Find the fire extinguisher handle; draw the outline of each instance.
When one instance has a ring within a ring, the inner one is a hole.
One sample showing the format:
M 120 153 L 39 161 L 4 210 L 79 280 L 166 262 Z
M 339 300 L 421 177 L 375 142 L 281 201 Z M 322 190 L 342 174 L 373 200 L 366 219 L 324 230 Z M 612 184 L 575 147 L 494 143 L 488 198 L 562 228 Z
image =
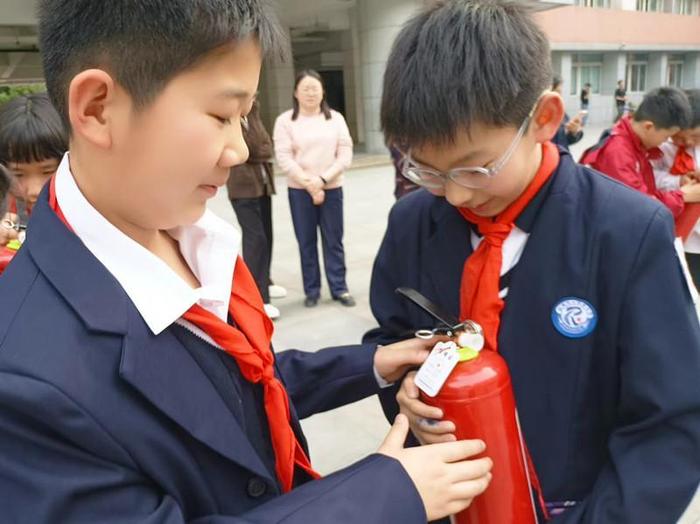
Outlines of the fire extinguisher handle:
M 399 287 L 394 291 L 419 307 L 447 328 L 454 330 L 454 328 L 460 325 L 459 320 L 452 315 L 446 312 L 439 306 L 433 302 L 416 290 L 408 287 Z

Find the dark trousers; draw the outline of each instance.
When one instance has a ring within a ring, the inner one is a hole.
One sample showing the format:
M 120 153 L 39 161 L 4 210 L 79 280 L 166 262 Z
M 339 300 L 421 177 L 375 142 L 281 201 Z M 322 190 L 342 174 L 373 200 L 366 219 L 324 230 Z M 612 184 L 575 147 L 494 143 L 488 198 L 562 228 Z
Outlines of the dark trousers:
M 614 123 L 618 121 L 619 119 L 623 117 L 625 109 L 625 105 L 620 105 L 622 106 L 616 106 L 616 117 L 614 121 Z
M 690 253 L 686 253 L 686 258 L 691 276 L 696 286 L 700 288 L 700 254 Z
M 263 196 L 256 198 L 248 198 L 232 199 L 231 202 L 242 231 L 242 255 L 255 280 L 265 304 L 270 303 L 269 290 L 273 235 L 272 224 L 271 196 Z
M 321 234 L 324 264 L 327 279 L 332 296 L 336 297 L 347 291 L 346 276 L 343 241 L 343 195 L 342 188 L 327 190 L 324 203 L 319 206 L 315 206 L 310 195 L 306 190 L 289 188 L 288 195 L 294 228 L 300 252 L 304 290 L 306 296 L 316 298 L 320 296 L 321 278 L 317 247 L 317 232 L 320 227 Z

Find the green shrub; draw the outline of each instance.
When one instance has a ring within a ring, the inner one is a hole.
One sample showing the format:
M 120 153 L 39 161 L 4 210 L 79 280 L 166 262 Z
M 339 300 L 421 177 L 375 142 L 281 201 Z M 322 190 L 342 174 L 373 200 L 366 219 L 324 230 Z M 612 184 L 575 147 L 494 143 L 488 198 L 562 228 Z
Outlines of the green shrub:
M 35 84 L 27 84 L 23 85 L 19 84 L 15 85 L 0 85 L 0 105 L 1 105 L 18 96 L 34 93 L 46 91 L 46 86 L 42 83 L 37 83 Z

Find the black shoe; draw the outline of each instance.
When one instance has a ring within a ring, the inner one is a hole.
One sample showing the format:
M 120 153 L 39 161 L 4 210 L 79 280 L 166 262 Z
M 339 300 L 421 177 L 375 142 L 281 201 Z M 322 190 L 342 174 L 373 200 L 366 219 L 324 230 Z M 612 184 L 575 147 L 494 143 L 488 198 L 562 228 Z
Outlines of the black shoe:
M 345 292 L 332 299 L 338 301 L 344 306 L 349 307 L 353 307 L 357 304 L 356 303 L 354 299 L 350 294 L 349 292 Z
M 305 298 L 304 305 L 305 307 L 309 308 L 317 306 L 319 298 L 315 297 L 308 296 Z

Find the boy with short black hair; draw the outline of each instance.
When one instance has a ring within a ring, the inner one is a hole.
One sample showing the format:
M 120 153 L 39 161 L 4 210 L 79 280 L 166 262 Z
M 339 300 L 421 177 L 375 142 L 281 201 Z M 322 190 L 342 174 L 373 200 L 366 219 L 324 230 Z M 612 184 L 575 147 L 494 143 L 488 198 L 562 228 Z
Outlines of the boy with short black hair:
M 685 202 L 700 202 L 700 185 L 691 184 L 675 190 L 658 190 L 651 161 L 662 156 L 659 146 L 680 130 L 688 127 L 692 115 L 687 97 L 681 90 L 671 87 L 653 89 L 647 94 L 632 117 L 622 118 L 613 128 L 609 136 L 601 147 L 586 152 L 581 159 L 581 163 L 589 166 L 631 187 L 660 201 L 670 210 L 674 217 L 678 217 L 683 210 Z
M 399 416 L 378 453 L 322 480 L 311 466 L 299 419 L 369 396 L 425 359 L 427 342 L 409 341 L 393 346 L 348 346 L 313 353 L 289 351 L 274 355 L 271 349 L 272 326 L 250 273 L 238 256 L 241 233 L 206 210 L 206 203 L 226 181 L 231 167 L 244 162 L 249 154 L 240 128 L 257 88 L 263 55 L 280 50 L 284 39 L 266 3 L 256 0 L 153 0 L 147 1 L 41 0 L 39 30 L 48 90 L 70 133 L 70 150 L 33 208 L 28 239 L 0 281 L 0 503 L 4 522 L 195 523 L 424 522 L 462 509 L 489 485 L 489 459 L 463 460 L 485 449 L 480 441 L 459 442 L 417 450 L 402 449 L 409 423 Z
M 652 161 L 656 183 L 660 191 L 672 191 L 681 189 L 700 181 L 700 89 L 686 91 L 692 111 L 692 116 L 689 126 L 675 134 L 672 138 L 661 145 L 660 149 L 663 154 L 661 158 Z M 684 212 L 678 218 L 676 222 L 676 233 L 682 238 L 690 272 L 696 285 L 700 285 L 700 224 L 698 220 L 700 216 L 700 204 L 685 206 Z
M 477 321 L 484 329 L 487 350 L 498 350 L 509 364 L 523 435 L 538 474 L 546 504 L 557 523 L 674 523 L 690 503 L 700 478 L 698 447 L 700 440 L 700 328 L 673 243 L 673 223 L 667 210 L 659 203 L 574 162 L 548 142 L 559 127 L 564 111 L 561 96 L 548 91 L 550 53 L 546 38 L 521 2 L 498 0 L 445 0 L 433 3 L 401 30 L 387 62 L 381 116 L 387 143 L 404 143 L 404 175 L 426 188 L 402 198 L 395 204 L 373 271 L 370 304 L 380 326 L 366 335 L 366 341 L 385 343 L 401 339 L 418 328 L 434 327 L 436 321 L 394 293 L 397 287 L 413 287 L 456 316 Z M 411 373 L 398 391 L 398 407 L 389 391 L 384 396 L 384 408 L 390 417 L 399 409 L 410 418 L 412 430 L 422 443 L 454 440 L 454 423 L 441 420 L 442 412 L 421 402 Z

